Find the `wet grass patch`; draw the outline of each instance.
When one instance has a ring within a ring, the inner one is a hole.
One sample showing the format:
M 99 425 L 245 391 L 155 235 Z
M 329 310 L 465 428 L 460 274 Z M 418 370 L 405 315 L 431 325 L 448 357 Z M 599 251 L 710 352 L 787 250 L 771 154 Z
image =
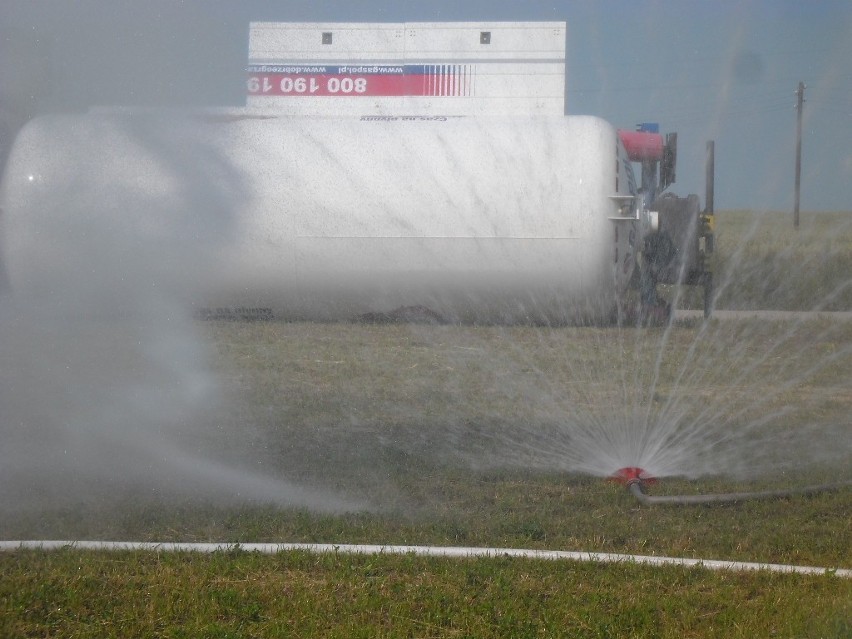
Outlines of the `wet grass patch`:
M 763 573 L 742 574 L 670 567 L 650 568 L 627 563 L 610 565 L 503 558 L 439 559 L 412 556 L 361 556 L 288 552 L 272 556 L 233 551 L 204 555 L 190 553 L 100 552 L 67 550 L 55 552 L 24 551 L 0 556 L 0 631 L 4 636 L 271 637 L 477 636 L 668 637 L 838 637 L 848 630 L 852 582 L 828 576 L 809 577 Z

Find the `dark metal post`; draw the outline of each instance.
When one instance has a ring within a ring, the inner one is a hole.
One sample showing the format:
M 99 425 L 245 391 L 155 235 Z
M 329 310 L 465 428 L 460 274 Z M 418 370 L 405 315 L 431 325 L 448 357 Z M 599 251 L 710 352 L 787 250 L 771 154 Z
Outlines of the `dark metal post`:
M 714 141 L 708 141 L 706 144 L 705 182 L 705 213 L 710 214 L 714 213 L 714 169 L 715 165 L 714 154 L 715 148 Z
M 705 209 L 703 219 L 705 225 L 712 223 L 714 212 L 714 201 L 715 145 L 714 141 L 707 141 L 706 146 L 705 173 Z M 708 255 L 714 251 L 714 233 L 711 226 L 709 234 L 704 228 L 705 250 L 705 261 L 703 266 L 704 272 L 702 278 L 704 298 L 704 318 L 710 318 L 712 314 L 714 291 L 713 273 L 709 269 L 706 261 Z

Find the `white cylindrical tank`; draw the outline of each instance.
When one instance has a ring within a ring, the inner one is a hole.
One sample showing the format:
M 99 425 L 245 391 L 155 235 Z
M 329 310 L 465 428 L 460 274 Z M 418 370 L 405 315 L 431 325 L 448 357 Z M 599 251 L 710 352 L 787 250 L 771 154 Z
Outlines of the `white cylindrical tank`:
M 2 256 L 13 292 L 49 296 L 60 286 L 81 286 L 81 296 L 118 288 L 116 299 L 132 300 L 134 289 L 154 287 L 180 296 L 192 310 L 207 309 L 215 316 L 271 315 L 289 319 L 340 320 L 412 306 L 429 309 L 451 321 L 504 322 L 568 322 L 609 316 L 632 274 L 638 229 L 634 223 L 614 222 L 635 190 L 630 167 L 613 126 L 596 117 L 443 117 L 439 116 L 332 118 L 278 117 L 248 110 L 216 113 L 98 113 L 40 117 L 19 134 L 7 166 L 2 190 Z

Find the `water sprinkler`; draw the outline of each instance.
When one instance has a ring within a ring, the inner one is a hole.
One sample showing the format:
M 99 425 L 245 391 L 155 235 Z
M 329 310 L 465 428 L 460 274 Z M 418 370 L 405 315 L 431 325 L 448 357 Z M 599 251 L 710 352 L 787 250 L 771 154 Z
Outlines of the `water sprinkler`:
M 609 478 L 610 480 L 621 484 L 629 488 L 633 485 L 653 484 L 657 482 L 657 479 L 642 468 L 635 466 L 630 466 L 617 469 Z

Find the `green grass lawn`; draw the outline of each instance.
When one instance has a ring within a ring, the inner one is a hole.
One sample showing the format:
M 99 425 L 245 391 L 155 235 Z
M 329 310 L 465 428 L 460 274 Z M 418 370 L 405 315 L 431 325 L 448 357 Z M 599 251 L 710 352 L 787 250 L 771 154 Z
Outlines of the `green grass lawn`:
M 713 573 L 707 570 L 555 562 L 510 559 L 428 559 L 411 556 L 314 555 L 298 551 L 272 556 L 244 553 L 209 554 L 52 552 L 21 552 L 0 557 L 3 579 L 0 583 L 0 631 L 5 637 L 50 636 L 97 637 L 380 637 L 539 637 L 847 637 L 852 629 L 852 580 L 768 574 Z

